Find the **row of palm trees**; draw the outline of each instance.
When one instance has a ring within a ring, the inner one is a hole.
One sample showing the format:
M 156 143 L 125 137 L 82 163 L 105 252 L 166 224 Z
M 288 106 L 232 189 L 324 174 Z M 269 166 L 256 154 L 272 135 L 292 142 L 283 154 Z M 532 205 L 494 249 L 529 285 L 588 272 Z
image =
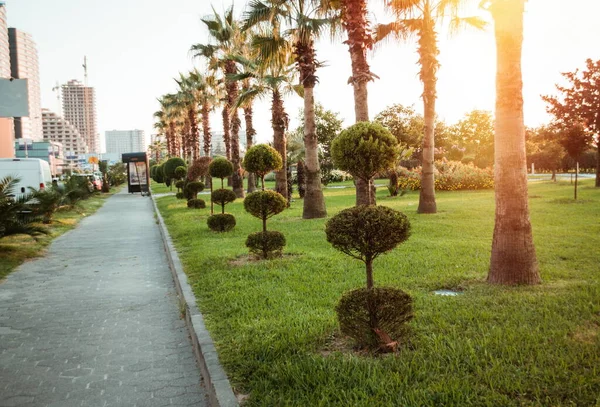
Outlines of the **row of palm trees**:
M 182 155 L 191 161 L 199 156 L 197 108 L 202 114 L 204 154 L 208 156 L 210 145 L 210 130 L 208 112 L 220 106 L 223 119 L 223 129 L 226 155 L 234 164 L 233 188 L 238 198 L 244 195 L 239 150 L 239 133 L 241 125 L 238 110 L 244 110 L 248 148 L 253 144 L 252 103 L 256 97 L 271 97 L 273 145 L 285 160 L 288 119 L 284 103 L 286 93 L 295 92 L 304 97 L 304 140 L 306 155 L 307 184 L 302 218 L 317 218 L 327 216 L 320 182 L 317 139 L 315 129 L 314 88 L 318 82 L 316 71 L 319 66 L 314 43 L 326 34 L 335 35 L 345 33 L 353 73 L 348 82 L 353 86 L 356 122 L 369 120 L 367 83 L 377 78 L 370 70 L 366 55 L 376 42 L 393 36 L 399 39 L 417 36 L 420 73 L 422 83 L 425 126 L 423 142 L 423 171 L 418 213 L 433 213 L 437 211 L 435 199 L 433 167 L 435 142 L 435 108 L 437 73 L 439 68 L 437 39 L 439 27 L 446 21 L 453 32 L 464 26 L 483 28 L 486 24 L 478 17 L 463 17 L 459 11 L 474 0 L 385 0 L 385 4 L 396 18 L 392 23 L 373 26 L 368 19 L 367 0 L 251 0 L 240 21 L 235 20 L 233 6 L 221 15 L 214 10 L 212 15 L 201 20 L 209 30 L 209 43 L 192 45 L 192 55 L 204 61 L 206 73 L 195 71 L 178 79 L 179 92 L 160 97 L 161 110 L 155 114 L 158 130 L 166 136 L 168 155 Z M 499 25 L 518 31 L 509 41 L 522 41 L 522 19 L 524 0 L 488 0 L 480 3 L 491 11 L 496 24 L 496 34 L 499 39 Z M 357 182 L 357 204 L 374 204 L 374 195 L 369 193 L 369 182 Z M 286 164 L 276 175 L 276 190 L 287 196 Z M 529 227 L 527 205 L 521 201 L 510 210 L 519 209 L 520 219 L 510 220 Z M 524 138 L 521 107 L 521 128 L 511 127 L 510 137 Z M 503 116 L 497 113 L 497 120 L 510 116 L 510 120 L 518 119 L 517 105 L 510 105 L 513 110 Z M 500 59 L 509 55 L 503 47 L 509 47 L 509 43 L 498 43 L 499 70 Z M 519 175 L 521 166 L 525 167 L 523 142 L 523 162 L 510 162 Z M 504 164 L 497 153 L 496 172 L 505 175 L 500 169 Z M 512 177 L 510 183 L 520 185 L 525 181 Z M 497 212 L 497 225 L 507 219 Z M 497 86 L 509 86 L 498 79 Z M 515 17 L 521 24 L 514 26 Z M 510 92 L 522 91 L 522 86 Z M 495 183 L 502 188 L 503 181 Z M 495 145 L 501 144 L 497 136 Z M 497 186 L 497 199 L 501 199 Z

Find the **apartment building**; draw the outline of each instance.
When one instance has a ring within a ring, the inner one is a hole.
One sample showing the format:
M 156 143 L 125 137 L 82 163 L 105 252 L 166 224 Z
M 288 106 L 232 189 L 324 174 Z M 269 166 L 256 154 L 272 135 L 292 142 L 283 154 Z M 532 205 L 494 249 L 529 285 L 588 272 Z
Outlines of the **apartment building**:
M 62 103 L 64 119 L 75 127 L 83 137 L 88 147 L 90 153 L 100 153 L 99 136 L 97 129 L 96 105 L 95 100 L 95 91 L 93 87 L 89 87 L 76 80 L 72 80 L 62 86 Z
M 10 78 L 11 73 L 10 64 L 10 51 L 9 44 L 5 2 L 0 0 L 0 78 Z M 9 158 L 14 157 L 14 126 L 12 118 L 0 118 L 0 158 Z
M 106 131 L 105 133 L 106 153 L 115 153 L 120 155 L 124 153 L 141 152 L 146 151 L 145 135 L 143 130 L 134 129 L 136 130 L 118 130 Z
M 63 148 L 65 159 L 65 164 L 72 166 L 78 165 L 79 161 L 79 156 L 90 153 L 86 141 L 77 128 L 68 121 L 47 109 L 42 109 L 43 127 L 43 136 L 44 140 L 61 143 Z

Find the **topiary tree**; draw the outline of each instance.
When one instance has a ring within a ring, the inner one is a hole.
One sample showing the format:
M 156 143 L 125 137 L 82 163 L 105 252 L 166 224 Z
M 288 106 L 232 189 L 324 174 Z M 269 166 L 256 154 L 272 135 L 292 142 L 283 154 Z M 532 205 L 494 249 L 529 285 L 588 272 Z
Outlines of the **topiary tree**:
M 196 199 L 198 193 L 204 190 L 204 183 L 200 181 L 188 181 L 186 187 L 186 192 L 188 199 Z
M 235 201 L 236 197 L 235 193 L 231 190 L 222 188 L 212 192 L 211 197 L 211 201 L 215 204 L 221 205 L 222 210 L 221 214 L 225 214 L 225 205 Z
M 276 171 L 282 169 L 283 162 L 280 154 L 273 148 L 265 144 L 258 144 L 249 149 L 244 157 L 243 166 L 246 171 L 254 173 L 261 179 L 262 190 L 264 190 L 264 179 L 265 175 L 272 171 Z
M 230 230 L 234 228 L 236 224 L 236 220 L 234 216 L 228 213 L 221 214 L 217 214 L 210 216 L 207 220 L 207 224 L 211 230 L 221 232 L 225 232 Z
M 178 167 L 185 167 L 185 163 L 183 159 L 179 157 L 172 157 L 166 161 L 163 165 L 163 172 L 165 179 L 165 183 L 168 179 L 170 187 L 172 180 L 177 178 L 175 172 Z
M 223 189 L 224 185 L 223 179 L 232 175 L 233 173 L 233 165 L 230 161 L 223 157 L 218 157 L 211 161 L 208 167 L 208 171 L 210 178 L 215 177 L 221 179 L 221 189 Z M 211 197 L 211 215 L 214 213 L 213 201 Z M 212 181 L 210 185 L 211 196 L 212 197 L 213 188 Z
M 152 177 L 153 180 L 158 183 L 164 183 L 165 181 L 164 173 L 164 169 L 163 165 L 157 165 L 155 169 L 154 173 Z
M 188 181 L 196 181 L 202 177 L 208 175 L 209 166 L 212 160 L 211 157 L 205 156 L 197 159 L 193 161 L 191 165 L 188 167 L 188 171 L 187 176 Z M 209 178 L 208 176 L 204 185 L 210 186 Z
M 174 178 L 178 180 L 182 180 L 186 177 L 187 173 L 187 168 L 184 166 L 180 166 L 175 169 L 175 176 Z
M 347 172 L 369 184 L 371 179 L 378 173 L 383 172 L 394 166 L 397 161 L 399 153 L 398 141 L 388 130 L 378 123 L 368 122 L 359 122 L 344 130 L 332 142 L 331 151 L 332 157 L 337 168 Z M 368 192 L 370 204 L 375 204 L 375 196 L 369 187 Z
M 185 181 L 181 180 L 179 180 L 175 182 L 175 186 L 177 189 L 177 193 L 182 192 L 183 189 L 185 185 Z
M 283 211 L 286 207 L 286 200 L 279 192 L 261 190 L 249 194 L 244 200 L 244 207 L 247 212 L 256 217 L 262 220 L 263 230 L 249 235 L 246 241 L 246 245 L 250 250 L 250 252 L 258 255 L 266 259 L 280 254 L 282 249 L 286 243 L 284 235 L 280 232 L 274 231 L 267 231 L 267 219 Z
M 187 202 L 187 207 L 193 209 L 202 209 L 206 207 L 206 204 L 204 200 L 200 199 L 192 198 L 194 199 L 189 199 Z
M 347 294 L 350 298 L 343 299 L 338 306 L 338 318 L 344 333 L 354 338 L 362 345 L 371 346 L 382 342 L 391 347 L 395 347 L 394 342 L 389 335 L 402 335 L 402 331 L 397 329 L 391 332 L 382 331 L 382 328 L 393 326 L 402 326 L 409 316 L 406 312 L 395 314 L 384 311 L 389 304 L 381 298 L 396 298 L 398 309 L 406 310 L 405 295 L 399 293 L 394 297 L 388 293 L 389 289 L 385 293 L 378 289 L 374 288 L 373 273 L 373 262 L 378 256 L 391 250 L 409 238 L 410 232 L 410 224 L 408 219 L 403 213 L 384 206 L 362 205 L 341 211 L 326 223 L 326 237 L 333 247 L 348 255 L 365 263 L 366 271 L 366 289 L 358 290 Z M 365 315 L 367 315 L 370 330 L 366 334 L 363 328 Z M 362 304 L 362 308 L 355 306 L 357 302 Z M 392 320 L 382 320 L 382 315 Z

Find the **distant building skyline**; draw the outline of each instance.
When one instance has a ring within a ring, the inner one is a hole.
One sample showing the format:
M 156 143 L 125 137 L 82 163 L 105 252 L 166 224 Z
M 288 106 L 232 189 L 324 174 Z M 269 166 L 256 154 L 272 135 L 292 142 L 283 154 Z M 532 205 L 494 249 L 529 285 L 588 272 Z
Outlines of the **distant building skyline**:
M 10 57 L 6 9 L 4 1 L 0 1 L 0 78 L 10 78 L 11 71 L 10 68 Z M 13 158 L 15 153 L 14 146 L 14 126 L 12 118 L 0 118 L 0 158 Z
M 105 132 L 105 141 L 106 153 L 112 154 L 114 153 L 119 154 L 146 151 L 146 147 L 145 134 L 143 130 L 136 129 L 132 130 L 113 130 Z
M 97 131 L 96 102 L 95 104 L 95 91 L 93 87 L 86 86 L 77 80 L 71 80 L 61 86 L 62 95 L 63 118 L 77 128 L 87 144 L 90 153 L 100 153 L 99 135 Z
M 57 142 L 62 144 L 66 163 L 70 165 L 78 165 L 79 155 L 83 155 L 89 152 L 88 147 L 85 140 L 76 127 L 62 117 L 47 109 L 42 109 L 43 125 L 43 135 L 45 140 Z
M 15 28 L 11 27 L 8 31 L 10 54 L 11 77 L 18 79 L 27 79 L 28 91 L 29 117 L 14 118 L 14 135 L 15 139 L 19 139 L 24 138 L 39 141 L 43 140 L 40 86 L 39 64 L 36 44 L 31 35 Z

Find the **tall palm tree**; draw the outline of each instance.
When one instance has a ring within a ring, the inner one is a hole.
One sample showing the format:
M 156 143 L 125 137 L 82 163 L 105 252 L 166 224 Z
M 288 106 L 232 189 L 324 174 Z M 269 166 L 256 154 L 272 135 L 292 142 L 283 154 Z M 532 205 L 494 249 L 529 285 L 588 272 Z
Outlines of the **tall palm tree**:
M 293 54 L 301 85 L 303 89 L 304 109 L 304 139 L 306 159 L 307 185 L 303 208 L 303 219 L 324 218 L 327 214 L 320 179 L 320 170 L 318 158 L 318 144 L 316 132 L 314 101 L 314 88 L 317 81 L 316 70 L 319 64 L 316 59 L 314 40 L 320 36 L 325 29 L 331 26 L 333 20 L 327 17 L 327 13 L 320 5 L 320 1 L 310 0 L 269 0 L 261 1 L 251 1 L 249 10 L 245 16 L 245 28 L 262 23 L 267 23 L 276 28 L 284 23 L 288 29 L 283 33 L 293 45 Z
M 176 109 L 175 96 L 174 94 L 167 94 L 158 99 L 161 107 L 161 110 L 154 113 L 154 116 L 158 121 L 157 125 L 163 129 L 165 135 L 167 147 L 167 153 L 169 157 L 180 156 L 181 154 L 181 142 L 179 133 L 180 121 L 180 112 Z
M 396 16 L 396 21 L 389 24 L 384 24 L 377 26 L 376 39 L 381 40 L 392 34 L 402 38 L 412 35 L 418 36 L 418 48 L 420 71 L 420 76 L 424 89 L 422 96 L 424 105 L 424 132 L 422 154 L 422 165 L 421 186 L 418 213 L 432 214 L 438 212 L 435 197 L 434 170 L 435 128 L 436 111 L 435 106 L 437 95 L 437 72 L 440 65 L 438 59 L 439 52 L 436 25 L 449 18 L 451 33 L 465 25 L 481 28 L 485 27 L 485 22 L 477 17 L 460 17 L 459 12 L 463 6 L 472 0 L 389 0 L 387 4 Z
M 216 62 L 220 68 L 225 78 L 225 84 L 227 96 L 226 107 L 223 112 L 223 122 L 229 121 L 231 129 L 226 129 L 224 136 L 225 143 L 230 149 L 231 160 L 234 167 L 234 172 L 232 176 L 232 185 L 237 197 L 242 198 L 244 194 L 239 145 L 239 133 L 241 122 L 237 110 L 233 106 L 239 94 L 238 84 L 234 81 L 227 79 L 227 75 L 234 75 L 238 72 L 234 58 L 236 51 L 243 43 L 243 36 L 234 17 L 233 6 L 226 10 L 222 17 L 213 9 L 213 15 L 200 20 L 207 26 L 210 38 L 216 44 L 197 44 L 192 46 L 191 50 L 195 55 L 209 58 Z
M 497 50 L 495 150 L 495 195 L 496 199 L 495 222 L 488 282 L 496 284 L 540 284 L 540 278 L 529 216 L 528 201 L 524 119 L 523 114 L 523 87 L 521 61 L 522 56 L 524 0 L 494 0 L 485 2 L 494 19 Z
M 246 69 L 244 73 L 232 76 L 233 80 L 243 80 L 247 78 L 252 78 L 256 81 L 256 85 L 241 93 L 237 105 L 242 106 L 250 99 L 271 97 L 271 120 L 273 131 L 273 146 L 282 156 L 283 164 L 282 169 L 275 172 L 276 182 L 276 191 L 287 198 L 288 194 L 286 163 L 287 150 L 286 133 L 289 122 L 289 117 L 285 110 L 284 101 L 284 96 L 293 92 L 298 92 L 299 88 L 293 85 L 295 74 L 290 44 L 286 43 L 279 48 L 276 56 L 267 52 L 253 61 L 245 60 L 240 57 L 239 61 L 245 65 Z M 274 39 L 273 37 L 258 34 L 254 39 L 255 47 L 260 48 Z

